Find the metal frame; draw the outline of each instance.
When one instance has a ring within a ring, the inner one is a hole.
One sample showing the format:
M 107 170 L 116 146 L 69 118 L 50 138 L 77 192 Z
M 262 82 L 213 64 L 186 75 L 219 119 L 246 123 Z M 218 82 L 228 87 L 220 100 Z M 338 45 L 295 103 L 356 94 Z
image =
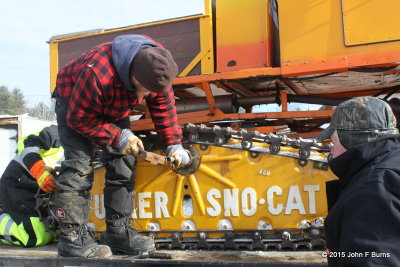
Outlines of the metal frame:
M 219 77 L 219 73 L 212 75 L 192 76 L 190 77 L 180 78 L 173 84 L 188 84 L 188 80 L 196 81 L 192 85 L 202 90 L 205 94 L 209 108 L 208 110 L 186 113 L 178 115 L 178 123 L 181 125 L 189 123 L 205 123 L 217 121 L 225 121 L 230 120 L 234 121 L 241 120 L 266 119 L 282 119 L 305 118 L 330 118 L 332 114 L 333 110 L 303 111 L 288 111 L 288 105 L 287 92 L 284 90 L 280 91 L 280 97 L 282 109 L 282 112 L 246 113 L 224 113 L 216 106 L 216 102 L 210 85 L 216 81 L 212 81 L 208 78 L 215 77 Z M 145 119 L 134 121 L 131 122 L 131 127 L 137 131 L 154 129 L 154 125 L 150 117 L 150 114 L 146 111 Z M 260 127 L 262 128 L 255 128 L 261 132 L 271 132 L 276 131 L 276 127 Z M 202 79 L 204 79 L 200 82 L 196 82 Z M 231 74 L 234 76 L 238 74 Z

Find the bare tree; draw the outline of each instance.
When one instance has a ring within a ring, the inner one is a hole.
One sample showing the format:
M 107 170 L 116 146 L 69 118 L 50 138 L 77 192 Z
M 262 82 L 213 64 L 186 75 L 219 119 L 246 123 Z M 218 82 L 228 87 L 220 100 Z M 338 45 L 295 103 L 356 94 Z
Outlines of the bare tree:
M 55 102 L 56 101 L 52 100 L 50 105 L 46 105 L 44 102 L 40 102 L 33 108 L 29 109 L 29 114 L 30 116 L 45 120 L 53 121 L 56 118 L 54 110 Z

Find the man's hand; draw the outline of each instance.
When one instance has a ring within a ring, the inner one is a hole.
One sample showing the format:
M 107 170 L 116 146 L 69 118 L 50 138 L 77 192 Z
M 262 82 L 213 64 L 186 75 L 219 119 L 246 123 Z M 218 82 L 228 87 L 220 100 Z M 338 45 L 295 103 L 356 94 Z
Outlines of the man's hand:
M 52 168 L 45 166 L 44 160 L 40 160 L 34 164 L 30 170 L 32 175 L 37 181 L 38 185 L 41 189 L 42 190 L 48 193 L 55 191 L 56 187 L 55 179 L 53 175 L 51 173 Z
M 56 188 L 56 184 L 54 176 L 50 173 L 46 171 L 45 170 L 45 175 L 41 178 L 37 180 L 38 184 L 41 189 L 42 190 L 48 193 L 54 192 Z
M 172 163 L 172 167 L 173 169 L 177 169 L 185 166 L 191 163 L 191 158 L 187 150 L 186 150 L 181 146 L 183 145 L 169 145 L 166 150 L 166 154 L 170 157 L 174 158 L 174 162 Z
M 118 148 L 121 153 L 127 155 L 132 155 L 137 156 L 139 153 L 139 149 L 144 150 L 143 144 L 141 140 L 135 135 L 133 134 L 131 130 L 127 129 L 123 129 L 121 132 L 121 136 L 118 141 Z

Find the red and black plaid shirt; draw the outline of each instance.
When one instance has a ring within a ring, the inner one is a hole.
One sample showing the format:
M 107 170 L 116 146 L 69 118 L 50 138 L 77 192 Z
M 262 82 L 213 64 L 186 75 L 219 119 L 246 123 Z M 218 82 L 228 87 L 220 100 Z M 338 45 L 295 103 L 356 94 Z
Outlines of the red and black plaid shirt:
M 98 145 L 107 145 L 116 146 L 116 140 L 120 137 L 121 129 L 112 123 L 129 116 L 131 109 L 135 104 L 140 103 L 142 99 L 137 99 L 135 93 L 126 90 L 112 63 L 112 48 L 111 43 L 105 43 L 97 46 L 80 57 L 70 62 L 60 70 L 57 77 L 56 86 L 57 93 L 70 105 L 67 114 L 67 125 L 73 129 Z M 172 88 L 160 93 L 150 93 L 145 99 L 155 126 L 156 130 L 165 146 L 181 143 L 182 132 L 177 122 L 174 94 Z

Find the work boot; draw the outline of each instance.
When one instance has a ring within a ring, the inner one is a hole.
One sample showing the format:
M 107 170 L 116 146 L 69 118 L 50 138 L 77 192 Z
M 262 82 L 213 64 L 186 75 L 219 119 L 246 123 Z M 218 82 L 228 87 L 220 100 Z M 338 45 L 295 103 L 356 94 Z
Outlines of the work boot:
M 155 250 L 155 244 L 153 239 L 149 237 L 140 235 L 137 231 L 130 226 L 130 217 L 125 217 L 109 220 L 107 220 L 107 229 L 103 236 L 102 240 L 104 244 L 108 245 L 111 249 L 113 253 L 120 253 L 130 255 L 137 255 L 144 252 Z
M 89 229 L 87 225 L 75 226 L 70 225 L 63 228 L 60 235 L 58 246 L 58 256 L 67 257 L 73 257 L 96 258 L 107 258 L 112 256 L 112 253 L 109 247 L 105 245 L 98 245 L 95 239 L 94 233 Z

